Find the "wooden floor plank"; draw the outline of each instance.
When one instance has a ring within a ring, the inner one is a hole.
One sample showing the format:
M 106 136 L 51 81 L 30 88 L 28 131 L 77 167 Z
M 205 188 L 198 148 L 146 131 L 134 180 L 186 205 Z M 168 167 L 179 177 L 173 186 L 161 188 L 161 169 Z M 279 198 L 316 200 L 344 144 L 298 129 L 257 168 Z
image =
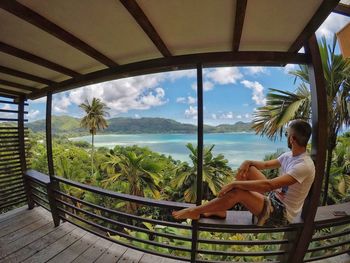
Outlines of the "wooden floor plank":
M 29 212 L 33 212 L 33 208 L 32 210 L 28 210 L 28 206 L 26 205 L 21 207 L 20 207 L 7 212 L 2 214 L 0 214 L 0 223 L 10 218 L 13 218 L 19 215 L 23 215 L 21 214 L 26 211 Z
M 103 238 L 100 238 L 96 240 L 96 241 L 93 245 L 73 261 L 72 263 L 82 263 L 93 262 L 103 254 L 113 243 Z
M 40 219 L 40 216 L 35 214 L 29 214 L 31 215 L 26 215 L 22 217 L 19 217 L 7 220 L 8 221 L 3 222 L 3 224 L 0 224 L 0 237 L 4 236 L 21 228 L 31 223 Z
M 44 218 L 42 218 L 32 223 L 13 232 L 1 237 L 0 240 L 0 246 L 4 245 L 4 244 L 12 242 L 32 232 L 50 222 L 48 219 Z
M 127 248 L 125 247 L 114 243 L 114 244 L 107 249 L 96 261 L 93 262 L 97 263 L 116 263 L 123 255 L 127 250 Z
M 138 263 L 144 254 L 143 252 L 137 250 L 131 249 L 129 248 L 122 256 L 117 262 L 120 263 Z
M 22 262 L 28 263 L 30 262 L 35 263 L 46 262 L 74 243 L 87 233 L 87 232 L 81 229 L 77 228 L 70 233 L 59 239 L 58 240 L 42 250 L 32 256 L 24 261 Z
M 84 236 L 73 244 L 60 253 L 55 256 L 55 257 L 51 259 L 46 263 L 59 263 L 64 262 L 66 263 L 71 262 L 78 257 L 85 251 L 91 247 L 98 238 L 99 237 L 95 235 L 90 233 L 86 233 Z
M 17 251 L 2 259 L 1 260 L 2 263 L 9 263 L 22 262 L 26 259 L 37 253 L 58 240 L 59 239 L 76 229 L 77 227 L 71 224 L 61 224 L 61 225 L 57 227 L 51 232 L 39 239 L 31 243 Z
M 40 221 L 40 218 L 36 217 L 27 217 L 22 219 L 22 220 L 15 222 L 7 227 L 0 230 L 0 238 L 20 230 L 21 229 L 35 223 L 35 222 Z
M 54 224 L 51 222 L 32 232 L 31 233 L 20 238 L 15 241 L 0 247 L 0 259 L 9 255 L 24 247 L 34 241 L 44 236 L 48 233 L 54 230 Z

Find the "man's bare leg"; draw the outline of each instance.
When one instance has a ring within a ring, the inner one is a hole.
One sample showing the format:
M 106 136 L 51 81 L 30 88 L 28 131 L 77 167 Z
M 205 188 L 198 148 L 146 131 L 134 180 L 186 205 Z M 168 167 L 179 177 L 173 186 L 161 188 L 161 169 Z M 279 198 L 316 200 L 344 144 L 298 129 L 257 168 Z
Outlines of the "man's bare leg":
M 260 172 L 256 167 L 252 166 L 250 166 L 245 178 L 236 178 L 236 180 L 267 180 L 263 173 Z M 226 218 L 227 213 L 226 209 L 225 211 L 218 211 L 207 213 L 203 213 L 203 216 L 206 217 L 216 216 L 220 218 Z
M 191 208 L 187 208 L 179 211 L 175 211 L 172 213 L 175 219 L 199 219 L 200 215 L 204 213 L 214 213 L 218 211 L 225 211 L 233 206 L 237 203 L 241 203 L 243 205 L 251 212 L 255 215 L 259 215 L 263 208 L 264 201 L 264 197 L 262 194 L 255 192 L 240 190 L 237 189 L 227 193 L 222 197 L 214 199 L 202 205 L 195 207 Z

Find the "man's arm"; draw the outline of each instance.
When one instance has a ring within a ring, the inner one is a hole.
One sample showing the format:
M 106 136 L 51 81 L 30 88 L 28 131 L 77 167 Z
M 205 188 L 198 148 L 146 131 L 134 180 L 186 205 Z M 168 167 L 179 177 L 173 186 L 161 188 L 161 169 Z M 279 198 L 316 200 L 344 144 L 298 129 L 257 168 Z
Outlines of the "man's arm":
M 220 197 L 227 193 L 228 192 L 235 189 L 239 189 L 248 191 L 263 192 L 268 192 L 282 187 L 291 185 L 297 182 L 297 180 L 290 175 L 289 174 L 285 174 L 285 175 L 280 176 L 273 179 L 265 180 L 259 180 L 239 181 L 235 181 L 223 187 L 218 196 Z
M 250 166 L 254 166 L 259 170 L 272 169 L 281 167 L 280 166 L 280 162 L 276 159 L 272 159 L 274 160 L 262 161 L 254 161 L 250 160 L 246 161 L 249 165 Z
M 244 161 L 238 169 L 238 174 L 237 172 L 236 178 L 240 178 L 241 180 L 245 178 L 250 166 L 253 166 L 257 168 L 258 170 L 271 169 L 280 167 L 280 162 L 276 159 L 272 160 L 266 161 L 254 161 L 248 160 Z

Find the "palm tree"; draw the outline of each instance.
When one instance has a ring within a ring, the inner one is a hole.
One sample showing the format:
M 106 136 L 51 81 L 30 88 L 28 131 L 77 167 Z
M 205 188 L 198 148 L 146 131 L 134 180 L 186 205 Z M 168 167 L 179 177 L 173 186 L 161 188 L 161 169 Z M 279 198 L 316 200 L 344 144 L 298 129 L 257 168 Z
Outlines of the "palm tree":
M 127 194 L 129 194 L 144 197 L 146 192 L 150 194 L 153 197 L 158 198 L 160 197 L 159 186 L 162 176 L 161 178 L 160 172 L 162 171 L 162 166 L 158 163 L 143 153 L 137 154 L 133 151 L 122 151 L 116 152 L 112 150 L 106 155 L 109 159 L 108 161 L 102 164 L 102 168 L 107 170 L 108 178 L 103 181 L 105 187 L 115 184 L 117 182 L 127 182 Z M 138 205 L 134 203 L 127 203 L 127 211 L 133 213 L 138 209 Z
M 345 58 L 340 55 L 335 54 L 336 37 L 334 36 L 332 45 L 327 45 L 326 39 L 323 37 L 319 46 L 326 86 L 328 113 L 328 130 L 327 159 L 325 177 L 323 201 L 323 206 L 327 202 L 329 179 L 333 151 L 336 145 L 337 135 L 343 126 L 350 126 L 350 116 L 348 104 L 350 97 L 350 60 Z M 267 96 L 267 105 L 260 108 L 255 112 L 253 123 L 253 127 L 256 132 L 274 139 L 281 137 L 288 121 L 295 119 L 303 119 L 309 121 L 311 116 L 311 95 L 308 87 L 309 81 L 308 67 L 302 64 L 299 70 L 289 72 L 302 81 L 295 93 L 272 89 Z
M 88 129 L 90 133 L 92 136 L 92 141 L 91 162 L 91 175 L 93 175 L 94 151 L 94 136 L 98 130 L 100 130 L 108 127 L 108 126 L 106 119 L 104 118 L 109 116 L 109 113 L 106 111 L 110 108 L 108 108 L 105 103 L 101 102 L 101 100 L 94 97 L 90 105 L 89 101 L 86 98 L 85 103 L 80 104 L 79 107 L 83 109 L 86 113 L 86 114 L 82 119 L 80 123 L 81 127 Z
M 213 156 L 212 151 L 215 145 L 210 145 L 212 146 L 204 147 L 203 156 L 203 195 L 204 199 L 211 199 L 212 195 L 216 196 L 225 182 L 227 177 L 233 178 L 233 172 L 231 168 L 227 165 L 228 162 L 221 153 L 215 157 Z M 194 203 L 197 198 L 197 180 L 196 182 L 197 174 L 198 150 L 197 146 L 196 149 L 190 142 L 186 146 L 190 151 L 190 158 L 192 162 L 193 166 L 191 168 L 187 163 L 183 163 L 178 167 L 176 169 L 175 175 L 175 179 L 171 183 L 172 187 L 177 189 L 182 188 L 184 192 L 184 199 L 186 202 L 190 202 Z

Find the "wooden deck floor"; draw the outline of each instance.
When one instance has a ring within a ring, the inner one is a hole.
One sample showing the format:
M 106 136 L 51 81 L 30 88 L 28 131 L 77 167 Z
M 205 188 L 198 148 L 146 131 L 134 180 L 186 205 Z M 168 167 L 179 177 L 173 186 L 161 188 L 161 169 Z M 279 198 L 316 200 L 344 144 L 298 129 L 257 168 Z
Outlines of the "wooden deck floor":
M 13 210 L 0 216 L 0 263 L 31 262 L 35 263 L 48 262 L 67 263 L 71 262 L 78 263 L 107 263 L 111 262 L 126 263 L 172 263 L 181 262 L 144 253 L 118 245 L 114 243 L 94 235 L 67 222 L 61 224 L 59 227 L 55 228 L 52 222 L 51 214 L 41 207 L 37 207 L 32 210 L 27 210 L 27 206 Z M 350 258 L 347 254 L 338 257 L 316 262 L 323 263 L 350 263 Z
M 67 222 L 62 223 L 56 228 L 54 227 L 50 213 L 41 207 L 36 207 L 32 210 L 27 210 L 27 206 L 13 210 L 0 216 L 0 263 L 31 262 L 35 263 L 48 262 L 67 263 L 71 262 L 78 263 L 88 263 L 92 262 L 101 263 L 117 262 L 130 263 L 154 263 L 158 262 L 167 263 L 183 262 L 147 254 L 121 246 L 92 234 Z

